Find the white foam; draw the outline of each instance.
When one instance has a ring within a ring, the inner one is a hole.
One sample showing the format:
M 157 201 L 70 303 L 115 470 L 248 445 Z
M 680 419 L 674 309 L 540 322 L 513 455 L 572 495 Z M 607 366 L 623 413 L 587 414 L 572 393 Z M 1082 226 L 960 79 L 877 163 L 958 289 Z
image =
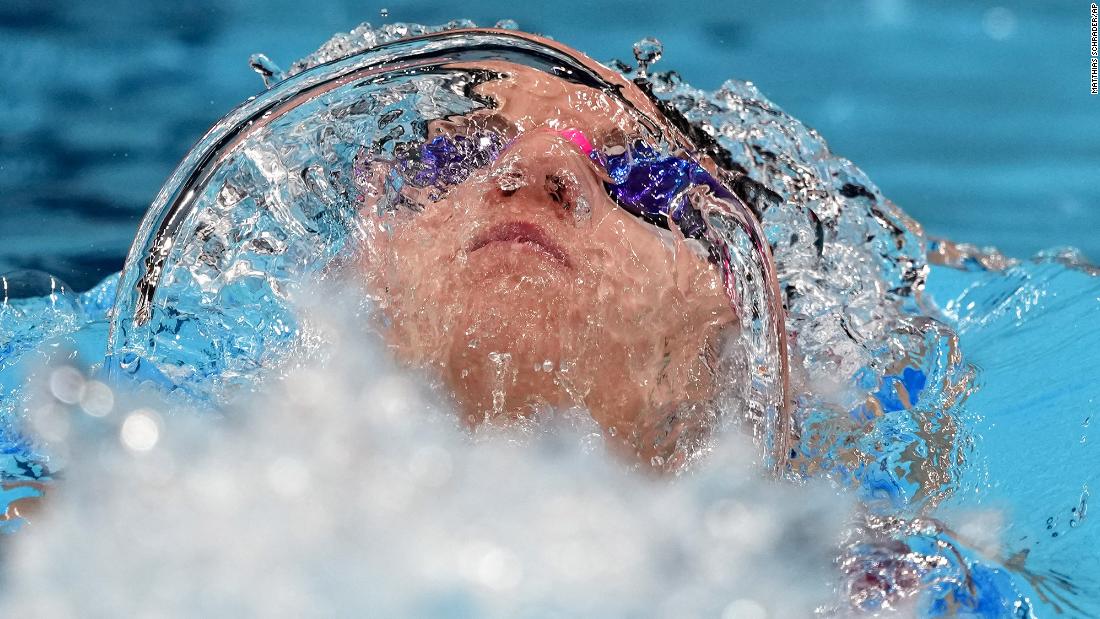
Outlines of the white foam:
M 835 603 L 833 562 L 849 504 L 825 488 L 791 486 L 767 480 L 751 445 L 737 436 L 724 439 L 700 469 L 671 480 L 632 471 L 592 445 L 591 426 L 551 417 L 524 426 L 523 432 L 501 430 L 471 435 L 458 427 L 444 400 L 414 376 L 395 369 L 376 344 L 348 330 L 325 368 L 301 367 L 224 414 L 201 417 L 164 403 L 134 402 L 117 392 L 113 407 L 70 408 L 69 466 L 36 517 L 8 541 L 0 616 L 724 616 L 805 617 L 818 605 Z

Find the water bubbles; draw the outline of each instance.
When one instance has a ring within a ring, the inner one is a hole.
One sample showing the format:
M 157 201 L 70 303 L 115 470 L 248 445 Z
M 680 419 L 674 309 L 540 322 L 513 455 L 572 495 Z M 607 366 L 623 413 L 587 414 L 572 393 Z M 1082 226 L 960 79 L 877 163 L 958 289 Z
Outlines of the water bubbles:
M 633 52 L 634 56 L 637 61 L 639 74 L 643 77 L 646 76 L 649 67 L 659 61 L 663 53 L 663 45 L 658 39 L 651 37 L 647 37 L 640 40 L 633 45 Z
M 81 400 L 84 392 L 85 380 L 83 373 L 71 366 L 64 365 L 55 369 L 50 373 L 49 385 L 52 395 L 58 400 L 67 404 L 74 404 Z
M 122 423 L 119 433 L 120 442 L 128 449 L 135 452 L 148 452 L 156 446 L 160 438 L 161 425 L 158 414 L 150 409 L 138 409 L 129 414 Z
M 492 398 L 492 414 L 498 416 L 504 413 L 506 393 L 508 387 L 514 379 L 515 371 L 512 367 L 512 354 L 494 351 L 487 354 L 489 361 L 493 369 Z
M 112 412 L 114 405 L 114 391 L 104 383 L 94 380 L 90 380 L 85 383 L 80 399 L 80 405 L 87 415 L 94 417 L 104 417 Z
M 554 368 L 554 364 L 552 360 L 547 359 L 542 362 L 541 368 L 544 372 L 548 373 L 552 372 Z
M 507 30 L 519 30 L 519 25 L 514 19 L 500 19 L 495 25 L 495 28 Z
M 390 13 L 388 9 L 389 8 L 384 8 L 384 7 L 380 9 L 379 14 L 382 19 L 385 19 L 389 17 Z
M 604 450 L 606 446 L 606 442 L 604 436 L 599 432 L 591 432 L 582 437 L 580 442 L 583 453 L 589 454 Z
M 527 185 L 527 180 L 525 175 L 516 158 L 503 158 L 495 168 L 491 171 L 491 178 L 495 180 L 499 189 L 503 192 L 515 192 Z
M 403 23 L 396 23 L 394 24 L 390 24 L 382 27 L 382 30 L 387 33 L 395 39 L 399 39 L 404 38 L 410 35 L 409 26 Z
M 573 211 L 574 222 L 579 225 L 583 225 L 591 220 L 592 212 L 591 206 L 588 200 L 584 197 L 580 197 L 575 200 Z

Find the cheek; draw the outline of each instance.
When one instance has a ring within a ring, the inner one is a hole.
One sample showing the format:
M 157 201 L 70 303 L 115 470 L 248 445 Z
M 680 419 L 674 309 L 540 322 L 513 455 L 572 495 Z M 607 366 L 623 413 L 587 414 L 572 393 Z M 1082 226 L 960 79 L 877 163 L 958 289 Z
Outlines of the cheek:
M 416 216 L 411 220 L 391 222 L 389 230 L 377 225 L 373 226 L 366 238 L 360 261 L 361 270 L 371 294 L 378 297 L 381 309 L 392 319 L 398 322 L 413 319 L 422 307 L 433 302 L 441 293 L 439 283 L 442 278 L 440 270 L 446 263 L 441 237 L 444 231 L 427 218 L 421 221 Z
M 597 228 L 591 233 L 593 266 L 603 277 L 619 281 L 628 288 L 643 287 L 659 290 L 673 286 L 674 260 L 673 248 L 661 238 L 656 228 L 617 208 L 597 223 Z

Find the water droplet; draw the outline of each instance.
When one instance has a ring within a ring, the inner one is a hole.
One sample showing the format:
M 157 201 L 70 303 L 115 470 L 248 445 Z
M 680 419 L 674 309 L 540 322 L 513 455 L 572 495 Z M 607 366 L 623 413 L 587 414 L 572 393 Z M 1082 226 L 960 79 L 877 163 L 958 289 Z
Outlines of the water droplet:
M 511 368 L 512 357 L 510 353 L 494 352 L 489 352 L 488 357 L 494 368 L 494 376 L 492 394 L 492 410 L 493 414 L 499 416 L 504 412 L 504 408 L 506 393 L 506 389 L 514 379 L 515 370 Z
M 160 424 L 156 413 L 147 409 L 140 409 L 133 412 L 125 419 L 120 430 L 120 439 L 124 446 L 133 451 L 142 452 L 148 451 L 155 447 L 160 437 Z
M 250 56 L 249 62 L 250 67 L 262 77 L 266 88 L 270 88 L 272 85 L 281 81 L 285 78 L 285 74 L 281 68 L 263 53 L 257 53 Z
M 610 67 L 616 71 L 624 75 L 628 75 L 634 71 L 634 67 L 633 67 L 619 59 L 612 59 L 609 63 Z
M 598 432 L 593 432 L 585 435 L 580 441 L 582 451 L 589 454 L 598 452 L 603 447 L 603 436 Z
M 677 71 L 656 72 L 652 77 L 656 85 L 660 86 L 664 90 L 672 90 L 677 88 L 683 84 L 683 80 Z
M 575 201 L 573 212 L 575 223 L 580 224 L 585 223 L 591 219 L 591 207 L 589 203 L 585 198 L 581 197 Z
M 526 186 L 527 182 L 523 170 L 517 167 L 517 162 L 512 158 L 501 163 L 499 167 L 491 172 L 490 174 L 502 192 L 514 192 Z
M 51 392 L 58 400 L 67 404 L 73 404 L 81 400 L 85 384 L 85 377 L 79 370 L 70 366 L 63 366 L 53 371 L 50 376 L 49 383 Z
M 502 19 L 495 24 L 495 27 L 499 29 L 512 30 L 519 30 L 519 25 L 515 20 L 509 19 Z
M 551 360 L 547 359 L 542 364 L 542 370 L 548 373 L 553 371 L 554 365 Z
M 645 76 L 649 67 L 659 61 L 663 53 L 663 46 L 661 42 L 655 38 L 651 37 L 647 37 L 637 42 L 633 46 L 633 54 L 638 63 L 638 68 L 640 75 Z
M 114 395 L 112 389 L 102 382 L 93 380 L 86 383 L 80 400 L 80 407 L 89 415 L 95 417 L 103 417 L 107 415 L 112 411 L 114 404 Z

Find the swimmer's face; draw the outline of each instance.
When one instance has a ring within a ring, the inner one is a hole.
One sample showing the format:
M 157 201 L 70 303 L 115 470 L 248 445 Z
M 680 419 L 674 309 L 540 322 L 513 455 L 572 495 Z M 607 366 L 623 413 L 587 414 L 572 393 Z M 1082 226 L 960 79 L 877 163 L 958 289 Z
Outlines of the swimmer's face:
M 715 392 L 718 349 L 735 320 L 718 271 L 679 235 L 636 218 L 607 197 L 601 170 L 584 151 L 587 146 L 614 151 L 639 132 L 633 118 L 618 100 L 593 89 L 568 83 L 534 70 L 509 66 L 502 77 L 477 86 L 475 92 L 496 102 L 495 108 L 429 126 L 429 135 L 469 135 L 490 130 L 501 136 L 504 147 L 493 160 L 435 201 L 421 199 L 422 209 L 377 215 L 368 196 L 365 208 L 368 232 L 362 268 L 387 320 L 387 337 L 398 357 L 407 363 L 436 370 L 453 391 L 469 424 L 526 416 L 543 407 L 583 407 L 611 435 L 645 459 L 671 456 L 679 433 L 701 432 Z M 377 164 L 368 174 L 379 184 L 389 172 L 388 164 Z

